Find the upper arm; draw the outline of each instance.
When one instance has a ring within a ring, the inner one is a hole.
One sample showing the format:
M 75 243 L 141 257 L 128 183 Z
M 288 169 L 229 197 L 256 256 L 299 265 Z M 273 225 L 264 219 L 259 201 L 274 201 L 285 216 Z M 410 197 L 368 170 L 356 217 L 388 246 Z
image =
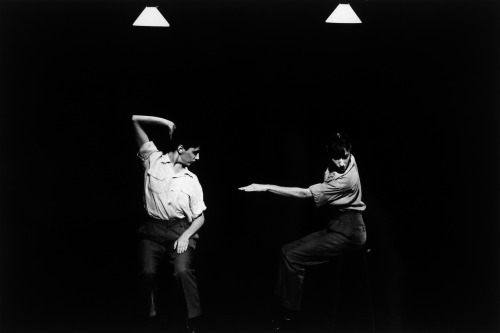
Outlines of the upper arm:
M 342 198 L 346 197 L 351 190 L 342 183 L 330 182 L 324 182 L 313 185 L 309 187 L 309 191 L 313 197 L 315 202 L 318 207 L 323 205 L 328 202 L 338 204 L 342 204 Z
M 203 224 L 205 220 L 204 213 L 202 213 L 196 217 L 193 221 L 193 223 L 196 222 L 202 224 Z
M 203 214 L 204 210 L 206 210 L 206 206 L 204 202 L 203 193 L 202 187 L 201 186 L 197 180 L 194 183 L 190 192 L 190 208 L 194 216 L 198 216 Z
M 137 144 L 139 148 L 143 146 L 145 143 L 149 141 L 149 139 L 146 133 L 141 125 L 137 119 L 133 115 L 132 120 Z

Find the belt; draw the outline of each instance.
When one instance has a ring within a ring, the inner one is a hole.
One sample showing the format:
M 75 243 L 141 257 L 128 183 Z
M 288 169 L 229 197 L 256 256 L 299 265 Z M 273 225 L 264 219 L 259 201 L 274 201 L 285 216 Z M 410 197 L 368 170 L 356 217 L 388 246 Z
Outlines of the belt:
M 146 220 L 148 222 L 155 223 L 163 225 L 170 226 L 181 223 L 186 222 L 188 222 L 187 218 L 179 218 L 166 220 L 154 218 L 150 216 L 148 216 Z

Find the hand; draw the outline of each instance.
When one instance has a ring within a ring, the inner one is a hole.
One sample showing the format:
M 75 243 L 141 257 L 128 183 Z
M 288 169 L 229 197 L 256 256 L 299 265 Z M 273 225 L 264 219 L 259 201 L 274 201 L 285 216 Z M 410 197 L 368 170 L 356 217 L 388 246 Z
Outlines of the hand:
M 176 249 L 179 254 L 184 252 L 187 250 L 189 243 L 189 237 L 186 237 L 184 234 L 180 236 L 178 240 L 175 241 L 174 246 L 174 250 Z
M 172 140 L 173 134 L 174 130 L 175 132 L 176 126 L 173 122 L 170 127 L 169 125 L 169 139 Z
M 240 187 L 239 190 L 242 190 L 246 192 L 263 192 L 268 190 L 268 186 L 267 185 L 259 184 L 252 184 L 244 187 Z

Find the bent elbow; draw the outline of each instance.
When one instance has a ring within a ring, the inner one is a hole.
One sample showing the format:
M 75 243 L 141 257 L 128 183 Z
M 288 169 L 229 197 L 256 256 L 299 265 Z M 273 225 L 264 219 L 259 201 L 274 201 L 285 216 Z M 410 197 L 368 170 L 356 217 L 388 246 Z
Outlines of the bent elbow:
M 302 196 L 305 198 L 309 198 L 312 197 L 312 192 L 308 189 L 304 189 L 302 192 Z

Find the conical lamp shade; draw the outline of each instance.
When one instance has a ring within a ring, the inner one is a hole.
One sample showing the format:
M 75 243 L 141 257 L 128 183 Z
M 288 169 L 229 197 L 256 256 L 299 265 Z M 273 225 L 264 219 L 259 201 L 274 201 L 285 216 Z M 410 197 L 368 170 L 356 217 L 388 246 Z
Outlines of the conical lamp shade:
M 168 27 L 170 26 L 166 19 L 162 15 L 156 7 L 146 7 L 133 24 L 133 26 L 138 26 L 161 27 Z
M 362 23 L 361 21 L 349 4 L 339 4 L 326 21 L 326 23 Z

